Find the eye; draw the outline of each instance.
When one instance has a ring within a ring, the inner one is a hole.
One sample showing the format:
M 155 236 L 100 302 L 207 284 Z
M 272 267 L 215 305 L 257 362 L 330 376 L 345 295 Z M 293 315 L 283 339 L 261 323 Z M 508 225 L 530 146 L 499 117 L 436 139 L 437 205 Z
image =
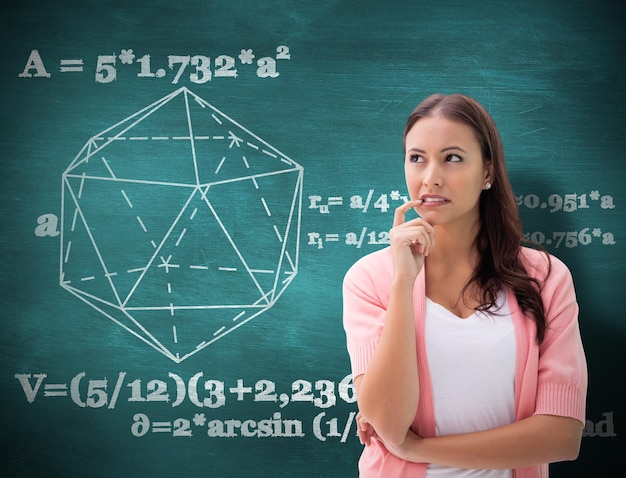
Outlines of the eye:
M 462 162 L 463 160 L 459 155 L 455 154 L 448 154 L 445 159 L 447 163 L 448 162 Z
M 410 162 L 415 163 L 420 163 L 424 162 L 424 158 L 420 155 L 416 154 L 410 154 L 408 158 Z

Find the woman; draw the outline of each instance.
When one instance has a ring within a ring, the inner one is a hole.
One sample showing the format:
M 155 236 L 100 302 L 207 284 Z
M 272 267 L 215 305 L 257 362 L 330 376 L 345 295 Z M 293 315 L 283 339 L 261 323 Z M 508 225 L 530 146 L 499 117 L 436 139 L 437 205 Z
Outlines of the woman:
M 548 463 L 577 458 L 583 430 L 587 381 L 586 363 L 578 326 L 578 311 L 571 274 L 563 262 L 543 252 L 521 246 L 523 228 L 506 170 L 502 145 L 494 121 L 479 103 L 464 95 L 433 95 L 422 102 L 408 118 L 404 133 L 405 175 L 410 201 L 396 209 L 389 247 L 366 256 L 353 265 L 344 278 L 344 323 L 359 409 L 358 420 L 359 437 L 366 445 L 359 463 L 360 477 L 448 477 L 519 478 L 548 476 Z M 409 219 L 404 217 L 413 208 L 420 217 Z

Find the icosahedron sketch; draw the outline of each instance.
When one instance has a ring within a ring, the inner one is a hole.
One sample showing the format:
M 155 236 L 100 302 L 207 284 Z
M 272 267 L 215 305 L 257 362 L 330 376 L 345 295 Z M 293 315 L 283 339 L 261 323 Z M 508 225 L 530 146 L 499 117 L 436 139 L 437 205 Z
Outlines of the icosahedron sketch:
M 60 271 L 60 285 L 99 312 L 175 362 L 180 362 L 271 308 L 295 277 L 298 269 L 303 167 L 187 89 L 182 88 L 90 138 L 63 175 Z

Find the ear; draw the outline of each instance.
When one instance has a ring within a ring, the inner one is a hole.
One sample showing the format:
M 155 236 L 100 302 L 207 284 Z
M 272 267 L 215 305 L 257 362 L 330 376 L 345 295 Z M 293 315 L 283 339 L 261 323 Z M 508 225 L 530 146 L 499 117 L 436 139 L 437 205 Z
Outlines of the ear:
M 484 173 L 484 179 L 485 183 L 489 182 L 493 184 L 494 180 L 493 165 L 493 163 L 494 162 L 490 161 L 485 164 Z

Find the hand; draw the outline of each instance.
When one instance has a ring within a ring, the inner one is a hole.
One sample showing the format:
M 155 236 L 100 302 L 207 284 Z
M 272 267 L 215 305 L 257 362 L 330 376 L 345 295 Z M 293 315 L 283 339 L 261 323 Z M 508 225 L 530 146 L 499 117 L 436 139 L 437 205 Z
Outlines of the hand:
M 387 443 L 383 442 L 388 451 L 399 458 L 407 461 L 422 462 L 417 456 L 416 444 L 417 446 L 422 439 L 422 438 L 409 429 L 405 439 L 401 445 L 388 445 Z
M 415 449 L 413 448 L 422 438 L 409 429 L 404 442 L 400 445 L 393 446 L 386 443 L 380 439 L 372 425 L 359 412 L 356 417 L 357 431 L 361 444 L 368 446 L 370 445 L 373 439 L 380 440 L 388 451 L 399 458 L 404 460 L 411 461 L 411 457 L 415 457 Z
M 360 443 L 366 446 L 370 445 L 372 438 L 378 438 L 376 432 L 369 422 L 364 418 L 360 412 L 356 415 L 357 430 L 360 442 Z
M 413 200 L 407 202 L 399 207 L 395 210 L 393 227 L 390 231 L 390 239 L 394 262 L 394 274 L 396 277 L 401 276 L 405 277 L 409 280 L 414 280 L 422 269 L 424 261 L 435 241 L 435 231 L 432 225 L 421 218 L 413 219 L 405 222 L 405 215 L 411 209 L 421 204 L 422 200 Z

